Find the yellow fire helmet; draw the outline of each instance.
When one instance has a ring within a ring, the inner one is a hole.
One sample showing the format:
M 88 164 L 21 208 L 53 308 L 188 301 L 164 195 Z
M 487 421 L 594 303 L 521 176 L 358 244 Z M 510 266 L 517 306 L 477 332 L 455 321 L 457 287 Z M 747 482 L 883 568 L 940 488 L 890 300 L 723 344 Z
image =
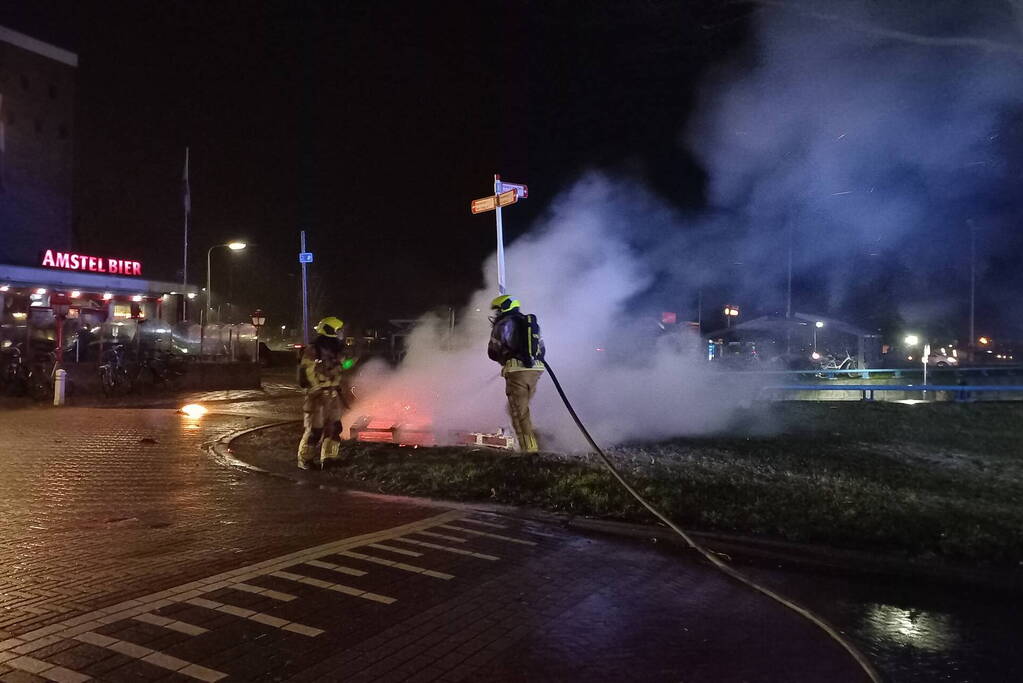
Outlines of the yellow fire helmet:
M 491 304 L 491 308 L 497 310 L 502 313 L 508 312 L 514 309 L 520 308 L 520 301 L 514 298 L 510 295 L 501 295 L 492 300 Z
M 340 319 L 336 317 L 326 317 L 318 322 L 315 327 L 317 334 L 330 337 L 341 337 L 342 331 L 345 323 Z

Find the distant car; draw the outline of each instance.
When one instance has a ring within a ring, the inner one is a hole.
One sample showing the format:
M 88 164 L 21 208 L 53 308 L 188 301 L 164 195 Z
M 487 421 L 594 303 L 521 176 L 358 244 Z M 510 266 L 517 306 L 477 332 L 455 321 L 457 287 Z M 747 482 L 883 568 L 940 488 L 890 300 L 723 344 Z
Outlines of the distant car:
M 957 356 L 939 352 L 932 352 L 928 358 L 928 365 L 941 368 L 946 367 L 958 367 L 959 363 L 959 360 Z
M 920 368 L 922 358 L 913 349 L 900 351 L 896 349 L 883 355 L 879 363 L 879 367 L 894 368 Z M 933 351 L 928 358 L 928 366 L 934 368 L 955 368 L 960 366 L 960 360 L 953 349 L 951 354 L 939 348 L 937 351 Z
M 263 367 L 283 367 L 295 365 L 298 361 L 301 355 L 301 345 L 292 345 L 287 348 L 281 349 L 270 349 L 267 344 L 261 341 L 260 343 L 260 365 Z

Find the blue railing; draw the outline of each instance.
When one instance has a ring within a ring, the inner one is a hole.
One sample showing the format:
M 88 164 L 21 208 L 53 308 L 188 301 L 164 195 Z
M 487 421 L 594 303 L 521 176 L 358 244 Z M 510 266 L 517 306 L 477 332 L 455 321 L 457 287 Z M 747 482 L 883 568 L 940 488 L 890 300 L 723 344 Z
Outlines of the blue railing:
M 875 392 L 889 392 L 893 391 L 912 392 L 952 392 L 956 401 L 966 401 L 971 400 L 974 393 L 992 392 L 1023 392 L 1023 385 L 898 385 L 850 384 L 832 385 L 810 384 L 796 384 L 792 385 L 784 385 L 766 386 L 761 389 L 761 397 L 770 392 L 811 391 L 861 391 L 862 400 L 873 401 Z
M 852 377 L 857 376 L 867 380 L 873 376 L 881 376 L 893 378 L 900 378 L 906 376 L 914 376 L 922 374 L 922 368 L 905 367 L 901 368 L 836 369 L 782 370 L 731 370 L 730 374 L 778 375 L 821 377 Z M 1023 374 L 1023 366 L 1014 365 L 1010 366 L 962 367 L 949 367 L 937 368 L 933 366 L 928 366 L 928 374 L 958 376 L 962 374 L 974 374 L 984 376 L 991 376 Z

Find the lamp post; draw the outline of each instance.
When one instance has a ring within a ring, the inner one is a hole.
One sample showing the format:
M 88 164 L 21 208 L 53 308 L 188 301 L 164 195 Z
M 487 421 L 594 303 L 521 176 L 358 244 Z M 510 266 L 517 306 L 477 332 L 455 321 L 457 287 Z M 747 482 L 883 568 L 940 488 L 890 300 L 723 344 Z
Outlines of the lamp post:
M 266 322 L 266 317 L 261 309 L 258 309 L 251 314 L 251 319 L 256 331 L 255 338 L 256 336 L 255 363 L 259 363 L 260 342 L 259 341 L 260 328 L 264 326 Z
M 815 354 L 817 351 L 817 330 L 824 327 L 824 321 L 816 321 L 813 330 L 813 350 Z
M 207 254 L 207 270 L 206 293 L 206 322 L 208 322 L 209 313 L 211 309 L 211 255 L 213 250 L 217 248 L 227 248 L 233 251 L 240 251 L 245 249 L 247 245 L 245 242 L 237 241 L 215 245 L 209 248 Z
M 737 306 L 733 305 L 726 305 L 723 312 L 726 317 L 726 329 L 730 328 L 732 319 L 733 317 L 737 317 L 739 314 L 739 310 Z
M 235 251 L 239 251 L 246 248 L 246 243 L 238 241 L 234 241 L 229 243 L 215 245 L 209 248 L 207 254 L 207 281 L 205 291 L 205 299 L 204 310 L 200 318 L 200 337 L 199 356 L 202 357 L 205 349 L 205 327 L 208 322 L 211 298 L 210 288 L 211 276 L 211 255 L 213 250 L 220 247 L 225 247 Z

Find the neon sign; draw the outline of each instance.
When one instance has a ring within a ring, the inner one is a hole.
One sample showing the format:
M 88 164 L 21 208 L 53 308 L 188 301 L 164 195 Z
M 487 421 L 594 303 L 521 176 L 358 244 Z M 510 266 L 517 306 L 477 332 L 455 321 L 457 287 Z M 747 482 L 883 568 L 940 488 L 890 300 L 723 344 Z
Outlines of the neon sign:
M 129 276 L 142 276 L 141 262 L 110 258 L 105 258 L 51 250 L 46 250 L 42 258 L 42 266 L 58 269 Z

